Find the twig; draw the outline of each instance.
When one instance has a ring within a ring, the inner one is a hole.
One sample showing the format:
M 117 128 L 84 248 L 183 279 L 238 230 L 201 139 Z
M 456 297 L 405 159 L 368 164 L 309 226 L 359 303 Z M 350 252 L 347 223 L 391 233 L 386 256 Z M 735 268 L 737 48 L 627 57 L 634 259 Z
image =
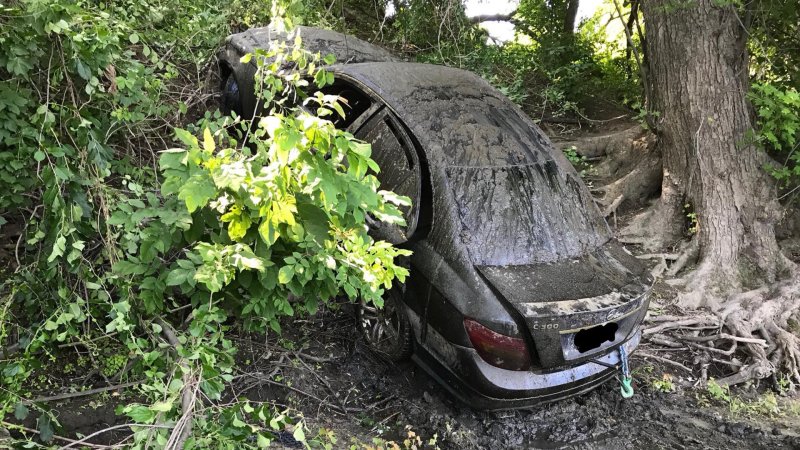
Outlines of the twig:
M 639 351 L 634 354 L 639 357 L 654 359 L 671 365 L 682 369 L 692 373 L 692 369 L 691 369 L 680 363 L 666 358 Z
M 667 338 L 662 336 L 656 335 L 648 336 L 647 339 L 649 342 L 670 348 L 683 348 L 684 346 L 676 341 Z
M 141 384 L 144 381 L 135 381 L 111 386 L 101 387 L 78 392 L 59 394 L 59 395 L 44 397 L 28 400 L 23 400 L 22 403 L 27 404 L 49 402 L 84 396 L 92 395 L 103 392 L 121 389 Z
M 121 448 L 117 445 L 111 446 L 78 441 L 55 434 L 51 437 L 58 440 L 69 443 L 69 445 L 73 445 L 80 444 L 84 446 L 93 448 L 102 449 L 108 449 Z M 2 420 L 1 424 L 7 428 L 24 430 L 24 431 L 37 434 L 41 434 L 41 432 L 37 430 L 20 425 L 6 422 Z M 59 447 L 62 448 L 69 448 L 67 447 Z
M 329 358 L 321 357 L 319 357 L 300 352 L 295 352 L 294 354 L 299 357 L 310 360 L 311 361 L 319 363 L 324 363 L 334 361 L 338 358 L 327 357 Z
M 310 398 L 320 403 L 328 406 L 338 412 L 346 415 L 349 412 L 359 411 L 361 409 L 355 408 L 342 408 L 336 405 L 326 401 L 312 394 L 298 388 L 274 381 L 264 377 L 259 373 L 245 373 L 240 376 L 249 376 L 261 381 L 261 382 L 285 388 Z
M 107 334 L 90 339 L 89 340 L 77 341 L 61 344 L 57 348 L 63 348 L 75 346 L 82 345 L 86 346 L 86 344 L 107 338 L 115 336 L 119 332 L 114 332 Z
M 118 448 L 123 446 L 119 444 L 112 446 L 104 446 L 97 444 L 93 444 L 86 442 L 91 438 L 110 431 L 123 428 L 137 427 L 156 428 L 171 428 L 170 426 L 154 425 L 146 425 L 135 423 L 129 423 L 127 424 L 115 425 L 92 433 L 76 441 L 70 440 L 70 443 L 64 446 L 60 447 L 60 450 L 71 448 L 78 445 L 89 446 L 93 446 L 99 448 Z
M 658 333 L 670 329 L 681 328 L 689 326 L 705 324 L 707 322 L 702 319 L 693 318 L 689 318 L 671 322 L 663 323 L 657 326 L 652 327 L 644 329 L 643 332 L 644 335 L 648 335 Z M 708 328 L 712 328 L 710 324 Z M 716 329 L 716 326 L 712 327 Z

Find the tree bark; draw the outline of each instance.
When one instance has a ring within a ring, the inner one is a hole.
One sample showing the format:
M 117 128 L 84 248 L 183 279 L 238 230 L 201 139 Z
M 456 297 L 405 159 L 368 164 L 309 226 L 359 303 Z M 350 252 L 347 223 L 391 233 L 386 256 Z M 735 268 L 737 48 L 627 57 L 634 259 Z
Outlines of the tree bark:
M 752 112 L 746 96 L 749 87 L 746 42 L 747 33 L 733 5 L 720 6 L 713 0 L 697 0 L 680 4 L 670 0 L 643 0 L 641 5 L 647 27 L 647 46 L 653 110 L 657 115 L 656 131 L 663 161 L 662 195 L 655 216 L 660 221 L 659 238 L 663 244 L 680 238 L 676 232 L 685 221 L 684 205 L 688 203 L 697 215 L 701 262 L 690 281 L 686 306 L 705 306 L 708 300 L 760 284 L 775 281 L 788 266 L 777 245 L 774 228 L 780 213 L 773 180 L 763 169 L 767 156 L 748 141 L 754 125 Z
M 568 0 L 567 3 L 566 13 L 564 25 L 564 32 L 567 34 L 572 34 L 574 33 L 579 5 L 579 0 Z

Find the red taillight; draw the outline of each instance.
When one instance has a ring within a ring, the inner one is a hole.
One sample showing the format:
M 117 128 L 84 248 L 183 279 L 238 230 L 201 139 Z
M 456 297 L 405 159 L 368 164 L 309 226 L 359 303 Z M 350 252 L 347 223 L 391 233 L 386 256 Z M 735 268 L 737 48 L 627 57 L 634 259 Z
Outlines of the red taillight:
M 488 363 L 492 365 L 503 369 L 520 371 L 529 369 L 531 364 L 530 356 L 525 343 L 523 339 L 504 335 L 491 330 L 472 319 L 466 318 L 464 324 L 471 343 L 480 356 Z

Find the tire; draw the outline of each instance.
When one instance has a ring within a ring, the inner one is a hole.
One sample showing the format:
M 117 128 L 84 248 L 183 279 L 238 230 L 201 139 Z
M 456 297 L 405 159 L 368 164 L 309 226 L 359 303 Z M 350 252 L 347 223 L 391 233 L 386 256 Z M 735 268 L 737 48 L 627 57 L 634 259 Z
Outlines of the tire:
M 401 297 L 401 292 L 397 287 L 387 292 L 384 296 L 384 307 L 380 309 L 363 301 L 359 306 L 357 315 L 358 327 L 368 346 L 371 350 L 388 358 L 394 362 L 400 362 L 408 360 L 412 353 L 413 346 L 411 325 L 403 308 Z

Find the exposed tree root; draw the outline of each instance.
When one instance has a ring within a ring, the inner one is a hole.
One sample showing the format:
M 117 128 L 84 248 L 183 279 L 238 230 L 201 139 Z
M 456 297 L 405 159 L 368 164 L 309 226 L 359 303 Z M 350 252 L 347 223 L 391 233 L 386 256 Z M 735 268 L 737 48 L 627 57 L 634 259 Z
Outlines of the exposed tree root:
M 710 374 L 719 377 L 718 384 L 730 385 L 779 376 L 793 385 L 800 385 L 800 273 L 795 264 L 775 252 L 774 240 L 770 241 L 771 210 L 767 206 L 762 214 L 756 214 L 758 229 L 738 229 L 735 221 L 731 227 L 747 242 L 741 247 L 721 250 L 722 254 L 709 256 L 704 249 L 709 235 L 697 235 L 689 241 L 684 240 L 686 223 L 687 174 L 664 171 L 660 153 L 651 136 L 636 126 L 604 136 L 590 136 L 559 144 L 561 148 L 574 147 L 578 154 L 593 160 L 603 159 L 592 167 L 590 174 L 597 187 L 593 191 L 604 215 L 616 218 L 618 211 L 643 206 L 660 192 L 660 197 L 632 218 L 618 233 L 619 242 L 639 245 L 650 252 L 638 258 L 657 261 L 652 275 L 666 278 L 667 284 L 679 287 L 678 305 L 685 313 L 678 316 L 651 318 L 644 334 L 650 342 L 673 349 L 687 349 L 695 354 L 694 364 L 698 366 L 703 380 Z M 786 231 L 800 230 L 799 220 L 784 220 Z M 791 258 L 798 251 L 783 252 Z M 736 261 L 735 267 L 722 262 Z M 715 231 L 705 227 L 700 233 Z M 708 221 L 703 221 L 706 227 L 714 226 Z
M 649 336 L 657 336 L 662 343 L 681 342 L 707 356 L 702 360 L 727 365 L 731 371 L 716 382 L 722 385 L 733 385 L 779 375 L 789 382 L 792 388 L 800 384 L 800 338 L 797 333 L 800 329 L 800 281 L 797 268 L 793 267 L 791 278 L 776 284 L 722 298 L 709 289 L 710 283 L 705 284 L 702 292 L 687 292 L 690 304 L 694 304 L 698 295 L 705 297 L 704 303 L 709 311 L 689 309 L 685 316 L 656 317 L 643 333 Z
M 620 131 L 603 135 L 585 136 L 575 140 L 559 142 L 555 145 L 561 149 L 572 148 L 580 155 L 590 160 L 603 159 L 589 170 L 590 178 L 603 186 L 595 190 L 599 203 L 605 211 L 606 216 L 615 212 L 622 206 L 629 208 L 642 206 L 660 190 L 662 166 L 660 156 L 653 144 L 653 136 L 637 124 Z

